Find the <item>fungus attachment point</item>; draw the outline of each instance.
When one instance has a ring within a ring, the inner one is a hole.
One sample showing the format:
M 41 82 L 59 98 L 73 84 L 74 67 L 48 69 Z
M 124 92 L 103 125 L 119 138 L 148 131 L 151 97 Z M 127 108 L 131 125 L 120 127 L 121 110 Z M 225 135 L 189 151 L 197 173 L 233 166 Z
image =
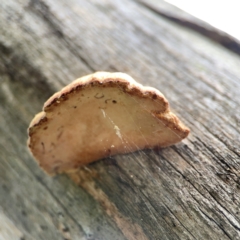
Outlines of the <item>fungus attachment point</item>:
M 149 87 L 145 87 L 138 83 L 128 75 L 123 73 L 116 73 L 99 72 L 80 78 L 76 80 L 55 94 L 44 104 L 43 111 L 37 114 L 30 124 L 28 131 L 29 136 L 28 145 L 30 150 L 41 166 L 47 173 L 52 174 L 71 171 L 79 167 L 106 157 L 123 153 L 127 153 L 146 148 L 165 147 L 171 145 L 180 141 L 188 135 L 189 131 L 169 109 L 168 102 L 164 96 L 156 89 Z

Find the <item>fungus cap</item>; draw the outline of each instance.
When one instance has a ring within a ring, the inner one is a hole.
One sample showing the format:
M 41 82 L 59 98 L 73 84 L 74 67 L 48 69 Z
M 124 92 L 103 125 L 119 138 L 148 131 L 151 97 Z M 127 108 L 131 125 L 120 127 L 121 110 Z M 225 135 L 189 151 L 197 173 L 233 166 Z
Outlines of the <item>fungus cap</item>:
M 28 145 L 30 150 L 40 165 L 47 173 L 52 174 L 71 171 L 79 167 L 106 157 L 118 154 L 132 152 L 142 149 L 158 147 L 165 147 L 179 142 L 189 134 L 189 129 L 185 127 L 175 115 L 170 111 L 168 102 L 164 96 L 156 89 L 151 87 L 145 87 L 138 83 L 128 75 L 123 73 L 98 72 L 78 79 L 68 85 L 48 99 L 44 105 L 43 111 L 37 114 L 31 122 L 28 131 L 29 136 Z

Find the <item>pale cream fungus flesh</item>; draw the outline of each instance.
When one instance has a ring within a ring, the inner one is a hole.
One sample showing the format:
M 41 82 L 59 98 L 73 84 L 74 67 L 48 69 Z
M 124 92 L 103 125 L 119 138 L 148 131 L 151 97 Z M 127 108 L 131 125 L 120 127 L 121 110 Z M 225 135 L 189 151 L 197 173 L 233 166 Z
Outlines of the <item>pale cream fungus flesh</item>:
M 56 93 L 44 104 L 43 111 L 37 114 L 30 124 L 28 131 L 29 136 L 28 145 L 30 150 L 41 166 L 47 173 L 51 174 L 66 172 L 76 169 L 79 167 L 106 157 L 118 154 L 133 152 L 142 149 L 158 147 L 165 147 L 176 143 L 180 141 L 188 135 L 189 131 L 170 110 L 166 98 L 157 90 L 151 87 L 145 87 L 138 83 L 128 75 L 123 73 L 98 72 L 93 74 L 80 78 L 65 87 L 60 91 Z

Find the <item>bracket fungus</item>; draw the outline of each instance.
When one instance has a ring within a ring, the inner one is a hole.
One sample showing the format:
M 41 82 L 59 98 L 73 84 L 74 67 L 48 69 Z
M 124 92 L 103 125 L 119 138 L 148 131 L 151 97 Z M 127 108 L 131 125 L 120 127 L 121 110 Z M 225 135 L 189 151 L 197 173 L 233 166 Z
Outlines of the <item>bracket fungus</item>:
M 56 93 L 45 102 L 42 112 L 38 113 L 31 122 L 28 131 L 29 136 L 28 145 L 30 150 L 41 166 L 47 173 L 52 174 L 66 172 L 73 170 L 79 167 L 103 158 L 117 154 L 133 152 L 142 149 L 158 147 L 165 147 L 179 142 L 189 134 L 189 129 L 184 126 L 174 114 L 170 111 L 168 102 L 164 96 L 157 90 L 151 87 L 145 87 L 138 83 L 128 75 L 123 73 L 98 72 L 93 74 L 80 78 L 69 84 L 60 91 Z

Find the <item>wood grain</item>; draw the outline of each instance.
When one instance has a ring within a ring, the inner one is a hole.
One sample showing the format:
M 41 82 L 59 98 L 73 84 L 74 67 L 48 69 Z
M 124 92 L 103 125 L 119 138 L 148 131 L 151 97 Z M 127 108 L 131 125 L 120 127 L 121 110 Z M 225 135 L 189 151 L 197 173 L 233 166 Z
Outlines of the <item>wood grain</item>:
M 103 1 L 71 0 L 67 1 L 39 0 L 8 0 L 0 3 L 0 181 L 0 220 L 5 219 L 4 231 L 0 230 L 0 237 L 5 236 L 9 227 L 17 230 L 7 239 L 186 239 L 240 239 L 240 99 L 240 61 L 239 56 L 206 38 L 167 20 L 137 2 L 129 0 Z M 173 110 L 191 130 L 190 136 L 180 144 L 160 150 L 148 150 L 101 160 L 70 176 L 62 175 L 52 178 L 46 175 L 37 165 L 29 153 L 26 146 L 27 135 L 26 130 L 33 115 L 40 111 L 43 104 L 53 93 L 76 78 L 98 70 L 107 71 L 121 71 L 127 73 L 143 84 L 158 88 L 168 99 Z

